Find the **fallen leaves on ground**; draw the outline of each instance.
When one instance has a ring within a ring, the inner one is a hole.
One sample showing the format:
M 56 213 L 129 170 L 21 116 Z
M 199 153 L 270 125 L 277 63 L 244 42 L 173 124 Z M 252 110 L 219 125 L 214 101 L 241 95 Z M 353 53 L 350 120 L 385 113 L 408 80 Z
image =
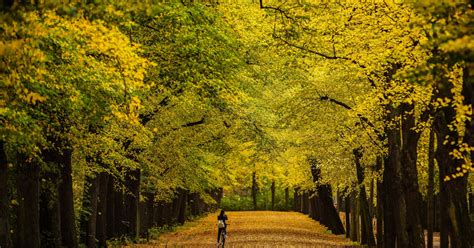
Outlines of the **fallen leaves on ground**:
M 305 215 L 293 212 L 259 211 L 244 211 L 240 212 L 227 212 L 229 220 L 228 235 L 225 247 L 337 247 L 356 247 L 356 245 L 344 237 L 344 235 L 335 235 L 330 233 L 327 228 Z M 163 234 L 159 239 L 148 244 L 135 245 L 134 248 L 167 247 L 217 247 L 217 213 L 206 216 L 196 221 L 188 223 L 174 232 Z

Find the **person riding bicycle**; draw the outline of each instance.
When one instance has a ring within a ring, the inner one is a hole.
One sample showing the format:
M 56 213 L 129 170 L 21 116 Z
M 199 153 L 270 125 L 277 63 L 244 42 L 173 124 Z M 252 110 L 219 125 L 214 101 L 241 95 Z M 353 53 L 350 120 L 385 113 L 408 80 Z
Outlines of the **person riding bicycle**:
M 222 235 L 224 235 L 226 234 L 226 230 L 227 224 L 226 222 L 228 219 L 227 215 L 226 215 L 224 210 L 221 210 L 221 211 L 217 218 L 218 222 L 218 233 L 217 242 L 219 243 L 221 234 Z

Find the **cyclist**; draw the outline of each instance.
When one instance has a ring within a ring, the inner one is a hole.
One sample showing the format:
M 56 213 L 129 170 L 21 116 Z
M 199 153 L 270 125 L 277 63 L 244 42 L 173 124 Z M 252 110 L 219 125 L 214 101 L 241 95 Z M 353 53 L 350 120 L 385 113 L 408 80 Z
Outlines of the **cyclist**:
M 226 235 L 226 230 L 227 224 L 226 222 L 228 219 L 227 215 L 226 215 L 224 210 L 221 210 L 221 211 L 217 218 L 218 220 L 218 233 L 217 242 L 219 243 L 221 235 Z

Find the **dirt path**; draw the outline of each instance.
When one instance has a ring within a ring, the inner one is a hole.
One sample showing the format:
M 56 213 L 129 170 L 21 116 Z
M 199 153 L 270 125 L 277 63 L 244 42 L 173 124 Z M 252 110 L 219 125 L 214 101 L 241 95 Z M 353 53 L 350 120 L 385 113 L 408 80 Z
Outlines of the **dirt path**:
M 226 243 L 226 247 L 333 247 L 354 247 L 351 242 L 342 235 L 336 236 L 327 231 L 327 229 L 303 214 L 291 212 L 257 211 L 258 212 L 249 211 L 247 212 L 226 212 L 229 218 L 228 235 Z M 188 223 L 174 232 L 161 235 L 159 240 L 153 242 L 147 245 L 137 245 L 133 248 L 166 247 L 216 247 L 217 235 L 217 213 L 203 218 L 195 222 Z

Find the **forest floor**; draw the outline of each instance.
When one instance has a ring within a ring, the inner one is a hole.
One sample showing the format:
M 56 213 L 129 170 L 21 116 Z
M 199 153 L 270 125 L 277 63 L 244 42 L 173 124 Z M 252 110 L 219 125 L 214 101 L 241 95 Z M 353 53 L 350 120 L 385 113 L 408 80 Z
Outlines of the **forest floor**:
M 227 230 L 228 234 L 226 242 L 226 247 L 334 247 L 357 247 L 357 245 L 344 237 L 344 235 L 335 235 L 330 233 L 327 228 L 321 225 L 304 214 L 293 212 L 259 211 L 246 211 L 239 212 L 227 212 L 229 220 Z M 162 234 L 159 239 L 146 244 L 133 245 L 133 248 L 170 247 L 217 247 L 217 213 L 202 218 L 196 221 L 187 223 L 173 232 Z

